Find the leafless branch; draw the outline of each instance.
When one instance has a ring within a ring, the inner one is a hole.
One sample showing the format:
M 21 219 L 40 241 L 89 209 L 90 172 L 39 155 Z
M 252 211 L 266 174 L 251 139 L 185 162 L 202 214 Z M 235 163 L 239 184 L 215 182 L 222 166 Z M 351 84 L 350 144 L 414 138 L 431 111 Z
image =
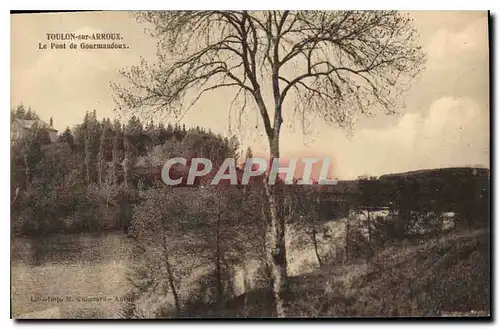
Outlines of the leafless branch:
M 179 116 L 194 105 L 205 93 L 222 88 L 233 88 L 236 97 L 251 97 L 263 120 L 266 133 L 270 139 L 278 135 L 287 107 L 293 107 L 321 115 L 329 122 L 348 128 L 356 115 L 380 109 L 387 113 L 394 113 L 403 106 L 401 97 L 426 60 L 417 42 L 417 33 L 406 15 L 393 11 L 270 11 L 266 12 L 246 11 L 176 11 L 172 12 L 142 12 L 137 14 L 139 21 L 151 23 L 150 33 L 158 39 L 158 63 L 152 64 L 144 62 L 121 72 L 127 82 L 122 84 L 114 83 L 115 99 L 119 110 L 146 113 L 169 113 Z M 287 102 L 289 94 L 295 94 L 295 104 Z M 264 89 L 272 91 L 272 101 L 263 93 Z M 189 103 L 184 106 L 185 98 L 191 98 Z M 187 94 L 191 90 L 196 91 L 195 95 Z M 244 101 L 245 107 L 253 105 Z

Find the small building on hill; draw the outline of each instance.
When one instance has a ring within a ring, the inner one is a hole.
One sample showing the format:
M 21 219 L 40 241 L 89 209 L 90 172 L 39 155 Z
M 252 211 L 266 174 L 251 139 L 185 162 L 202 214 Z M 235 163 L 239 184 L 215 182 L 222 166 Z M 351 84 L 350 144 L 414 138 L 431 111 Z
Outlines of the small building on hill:
M 52 127 L 52 126 L 41 120 L 30 120 L 15 118 L 11 124 L 11 142 L 17 141 L 25 137 L 29 130 L 36 124 L 40 128 L 41 128 L 47 132 L 51 142 L 57 142 L 57 130 Z

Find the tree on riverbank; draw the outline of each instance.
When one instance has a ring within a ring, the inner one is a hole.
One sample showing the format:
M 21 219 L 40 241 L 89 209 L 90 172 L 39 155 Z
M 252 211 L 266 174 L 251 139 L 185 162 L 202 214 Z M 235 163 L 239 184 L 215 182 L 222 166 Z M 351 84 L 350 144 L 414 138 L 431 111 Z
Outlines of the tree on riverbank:
M 180 116 L 205 94 L 222 88 L 230 91 L 243 111 L 251 107 L 260 114 L 269 144 L 269 160 L 280 157 L 280 133 L 285 118 L 291 117 L 294 109 L 304 118 L 310 114 L 342 127 L 350 127 L 356 115 L 366 113 L 377 107 L 386 113 L 393 113 L 400 108 L 400 95 L 420 70 L 425 57 L 417 43 L 417 35 L 408 16 L 395 11 L 198 11 L 178 11 L 174 12 L 144 12 L 139 14 L 139 19 L 151 24 L 151 35 L 158 39 L 158 63 L 143 62 L 122 73 L 127 80 L 123 85 L 113 84 L 118 107 L 122 112 L 154 115 L 159 113 Z M 287 266 L 283 216 L 279 216 L 275 191 L 264 181 L 269 209 L 270 247 L 269 251 L 273 276 L 275 306 L 279 317 L 287 316 L 280 296 L 287 286 Z M 188 99 L 191 91 L 195 91 L 195 97 Z

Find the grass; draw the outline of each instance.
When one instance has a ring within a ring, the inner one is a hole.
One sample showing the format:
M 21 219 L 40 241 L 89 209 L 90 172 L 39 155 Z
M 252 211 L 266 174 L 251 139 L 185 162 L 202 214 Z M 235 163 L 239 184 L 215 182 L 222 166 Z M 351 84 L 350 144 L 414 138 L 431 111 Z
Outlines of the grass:
M 285 297 L 288 315 L 292 317 L 345 317 L 368 316 L 454 316 L 458 314 L 467 316 L 488 315 L 490 311 L 490 274 L 489 233 L 487 229 L 450 234 L 423 242 L 401 243 L 387 247 L 379 251 L 368 261 L 359 260 L 345 265 L 326 265 L 323 269 L 290 278 L 290 288 Z M 208 306 L 196 311 L 196 315 L 206 317 L 274 317 L 272 295 L 270 288 L 254 290 L 227 301 L 222 307 Z

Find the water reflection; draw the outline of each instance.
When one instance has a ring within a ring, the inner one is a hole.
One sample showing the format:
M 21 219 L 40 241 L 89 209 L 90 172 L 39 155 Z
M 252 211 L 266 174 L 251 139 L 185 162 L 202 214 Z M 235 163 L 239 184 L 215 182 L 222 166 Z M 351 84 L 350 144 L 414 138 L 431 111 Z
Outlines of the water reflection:
M 129 240 L 120 232 L 115 233 L 59 235 L 47 237 L 17 237 L 12 240 L 11 253 L 12 315 L 15 317 L 24 313 L 37 311 L 56 306 L 60 308 L 62 317 L 70 318 L 91 312 L 99 311 L 103 317 L 111 318 L 116 316 L 121 304 L 114 301 L 114 297 L 124 295 L 127 291 L 127 281 L 125 276 L 129 253 Z M 36 296 L 47 297 L 70 296 L 110 296 L 114 302 L 105 303 L 97 301 L 93 302 L 80 302 L 64 303 L 42 302 Z

